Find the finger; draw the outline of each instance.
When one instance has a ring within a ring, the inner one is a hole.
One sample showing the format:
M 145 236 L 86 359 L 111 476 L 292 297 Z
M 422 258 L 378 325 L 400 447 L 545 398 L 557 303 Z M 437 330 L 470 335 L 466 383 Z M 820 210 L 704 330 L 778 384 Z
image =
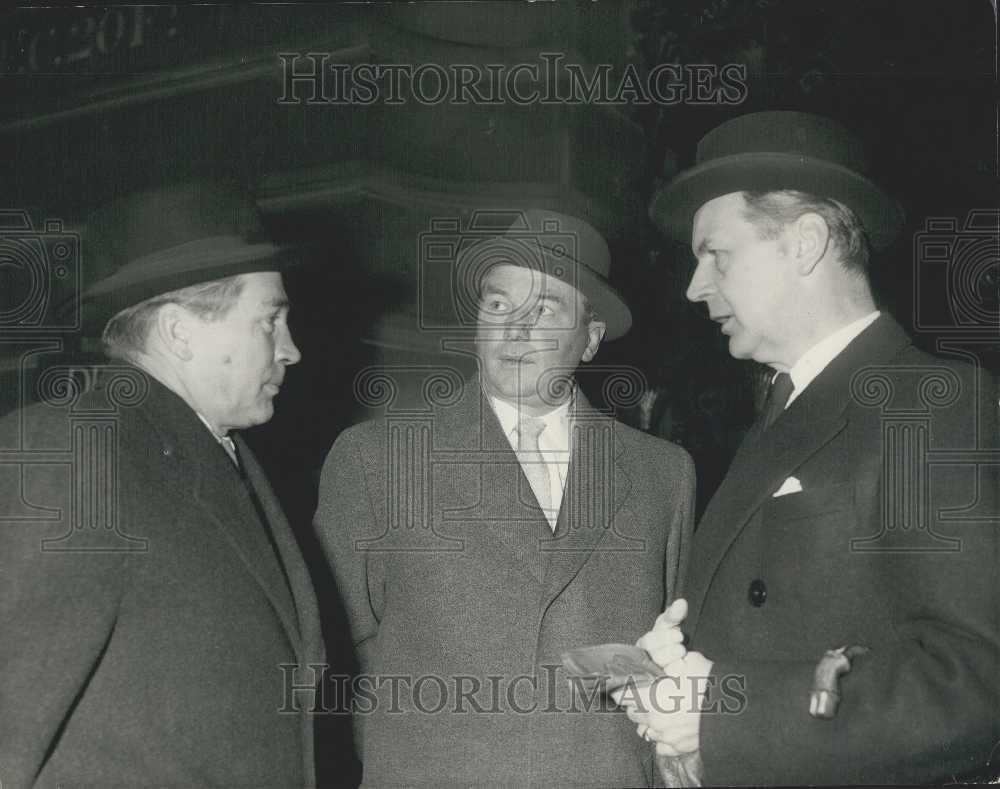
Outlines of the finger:
M 652 654 L 655 651 L 673 645 L 682 644 L 684 636 L 680 629 L 675 626 L 668 627 L 656 625 L 653 630 L 640 637 L 636 643 L 637 646 Z
M 683 634 L 678 627 L 663 628 L 658 626 L 651 631 L 643 635 L 637 642 L 637 646 L 650 651 L 664 647 L 668 645 L 679 644 L 683 642 Z
M 713 665 L 712 661 L 708 660 L 702 653 L 695 651 L 690 651 L 684 657 L 684 661 L 687 673 L 693 676 L 707 676 L 710 672 Z
M 686 648 L 680 644 L 674 644 L 658 649 L 654 649 L 648 650 L 651 658 L 660 667 L 665 670 L 672 664 L 680 660 L 683 660 L 687 652 Z
M 683 598 L 679 598 L 674 600 L 668 608 L 659 616 L 657 621 L 671 626 L 680 624 L 686 618 L 688 611 L 688 606 L 687 601 Z
M 640 642 L 647 641 L 654 642 L 655 644 L 666 643 L 678 643 L 683 641 L 684 636 L 682 630 L 676 625 L 667 626 L 660 624 L 656 624 L 653 629 L 642 636 L 639 640 Z

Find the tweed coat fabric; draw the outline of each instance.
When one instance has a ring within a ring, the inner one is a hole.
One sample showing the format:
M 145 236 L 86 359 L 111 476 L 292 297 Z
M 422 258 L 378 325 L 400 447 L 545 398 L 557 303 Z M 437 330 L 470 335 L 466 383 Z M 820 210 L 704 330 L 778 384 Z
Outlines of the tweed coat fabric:
M 0 421 L 0 444 L 19 453 L 0 457 L 0 696 L 0 779 L 5 787 L 73 785 L 114 786 L 300 786 L 313 784 L 312 698 L 303 692 L 297 713 L 285 686 L 309 682 L 307 672 L 288 673 L 296 666 L 322 663 L 324 656 L 314 592 L 295 539 L 251 450 L 236 437 L 244 466 L 273 532 L 273 548 L 236 468 L 194 412 L 176 394 L 131 366 L 105 370 L 109 385 L 70 403 L 33 405 Z M 129 404 L 114 403 L 115 377 L 146 380 Z M 118 415 L 107 423 L 109 405 Z
M 997 447 L 996 388 L 991 378 L 968 365 L 931 356 L 916 349 L 896 322 L 883 314 L 836 358 L 765 432 L 752 429 L 697 528 L 688 587 L 690 610 L 685 628 L 693 647 L 715 662 L 712 707 L 701 716 L 701 746 L 708 783 L 787 785 L 930 782 L 982 768 L 1000 738 L 1000 642 L 997 460 L 981 453 Z M 819 720 L 807 714 L 814 669 L 826 650 L 854 644 L 870 648 L 841 680 L 842 701 L 835 720 Z M 755 579 L 767 588 L 763 605 L 753 605 L 747 591 Z M 803 490 L 776 498 L 772 495 L 793 475 Z
M 356 683 L 355 712 L 366 785 L 643 785 L 652 779 L 652 752 L 625 717 L 607 698 L 574 693 L 559 663 L 562 651 L 607 642 L 635 642 L 682 585 L 690 536 L 694 481 L 692 462 L 682 449 L 634 430 L 592 409 L 578 392 L 572 419 L 574 434 L 567 484 L 555 533 L 550 528 L 477 380 L 423 413 L 387 416 L 347 429 L 336 441 L 324 467 L 315 524 L 346 606 L 366 688 Z

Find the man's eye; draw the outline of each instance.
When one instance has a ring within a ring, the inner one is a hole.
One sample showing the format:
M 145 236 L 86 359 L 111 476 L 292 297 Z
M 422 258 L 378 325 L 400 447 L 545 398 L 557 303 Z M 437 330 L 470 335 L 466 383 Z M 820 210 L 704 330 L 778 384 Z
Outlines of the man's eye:
M 509 306 L 505 301 L 496 299 L 490 299 L 485 302 L 485 308 L 488 312 L 496 314 L 502 314 L 509 311 Z
M 549 317 L 554 315 L 555 313 L 551 306 L 543 304 L 537 308 L 537 312 L 540 317 Z

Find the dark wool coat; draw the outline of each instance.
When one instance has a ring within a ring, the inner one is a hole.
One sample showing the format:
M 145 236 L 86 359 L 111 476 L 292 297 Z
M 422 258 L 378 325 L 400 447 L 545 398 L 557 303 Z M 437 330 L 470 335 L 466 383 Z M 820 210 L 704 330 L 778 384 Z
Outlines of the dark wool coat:
M 916 349 L 893 319 L 882 315 L 833 360 L 767 431 L 751 430 L 697 529 L 687 592 L 691 609 L 685 627 L 694 647 L 713 660 L 716 682 L 731 682 L 701 721 L 701 744 L 707 783 L 803 785 L 937 781 L 982 767 L 1000 739 L 1000 642 L 996 386 L 990 378 L 970 366 L 932 357 Z M 857 644 L 871 649 L 841 681 L 842 702 L 835 720 L 818 720 L 807 714 L 814 669 L 826 650 Z M 767 596 L 762 605 L 752 605 L 748 591 L 753 581 L 763 582 Z M 791 475 L 798 479 L 803 491 L 772 497 Z M 994 449 L 992 460 L 980 450 Z
M 60 407 L 38 404 L 0 421 L 0 446 L 12 451 L 0 456 L 0 773 L 2 785 L 187 786 L 301 786 L 313 783 L 312 718 L 284 698 L 286 685 L 309 682 L 307 673 L 285 674 L 296 665 L 321 663 L 324 656 L 314 593 L 295 539 L 253 454 L 237 436 L 243 462 L 273 533 L 274 548 L 235 466 L 189 406 L 155 380 L 147 379 L 148 390 L 101 427 L 100 416 L 113 412 L 115 382 Z M 126 376 L 142 375 L 124 366 Z

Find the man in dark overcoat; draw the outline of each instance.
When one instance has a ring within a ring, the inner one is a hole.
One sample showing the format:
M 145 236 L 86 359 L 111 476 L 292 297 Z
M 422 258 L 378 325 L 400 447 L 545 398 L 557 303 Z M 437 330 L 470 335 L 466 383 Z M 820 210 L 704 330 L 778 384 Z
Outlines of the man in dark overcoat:
M 261 238 L 254 202 L 230 187 L 199 182 L 130 196 L 94 214 L 83 250 L 112 272 L 82 295 L 86 323 L 100 327 L 113 364 L 97 368 L 86 391 L 65 370 L 49 369 L 39 377 L 41 402 L 11 414 L 0 425 L 0 667 L 0 782 L 5 786 L 308 786 L 314 783 L 311 686 L 313 667 L 324 660 L 315 595 L 295 538 L 255 457 L 237 431 L 268 421 L 287 369 L 301 358 L 287 327 L 288 304 L 280 271 L 291 257 Z
M 700 753 L 707 784 L 791 785 L 938 782 L 986 767 L 1000 738 L 1000 596 L 997 581 L 999 549 L 996 385 L 959 342 L 942 348 L 941 358 L 918 350 L 894 318 L 877 308 L 869 283 L 870 248 L 883 249 L 900 229 L 901 215 L 894 202 L 868 178 L 861 145 L 846 129 L 827 119 L 795 112 L 767 112 L 735 118 L 710 132 L 699 144 L 697 164 L 665 186 L 653 201 L 652 216 L 668 234 L 689 239 L 697 262 L 686 296 L 703 304 L 728 340 L 731 355 L 770 365 L 774 375 L 767 403 L 698 524 L 686 594 L 689 614 L 682 624 L 662 620 L 639 642 L 655 654 L 685 631 L 692 653 L 665 669 L 691 698 L 676 712 L 633 703 L 629 714 L 664 755 Z M 826 651 L 848 649 L 830 656 L 817 673 Z

